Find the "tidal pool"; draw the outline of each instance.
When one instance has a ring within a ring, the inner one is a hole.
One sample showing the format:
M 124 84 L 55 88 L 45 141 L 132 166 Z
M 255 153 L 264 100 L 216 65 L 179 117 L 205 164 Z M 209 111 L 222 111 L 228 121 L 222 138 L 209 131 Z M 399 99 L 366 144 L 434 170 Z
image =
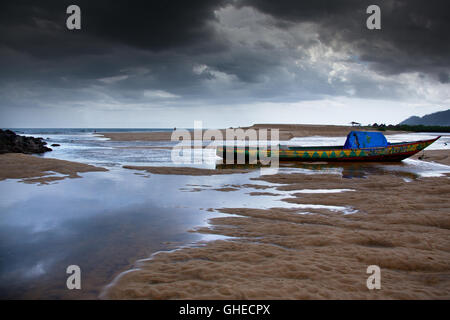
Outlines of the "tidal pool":
M 138 171 L 112 167 L 109 172 L 94 172 L 82 174 L 83 178 L 62 180 L 46 185 L 27 184 L 13 180 L 0 181 L 0 299 L 26 298 L 35 299 L 58 299 L 97 298 L 102 287 L 106 285 L 119 273 L 130 268 L 136 260 L 149 257 L 154 252 L 216 239 L 221 237 L 191 232 L 194 228 L 208 225 L 208 218 L 224 215 L 212 209 L 226 207 L 245 207 L 264 208 L 297 206 L 283 201 L 285 194 L 275 197 L 254 197 L 246 193 L 257 189 L 239 188 L 231 192 L 218 191 L 226 185 L 251 183 L 250 178 L 259 176 L 259 171 L 243 174 L 213 176 L 137 175 Z M 70 265 L 79 265 L 82 275 L 82 290 L 68 290 L 66 286 L 66 268 Z M 199 192 L 185 192 L 187 188 L 209 186 Z

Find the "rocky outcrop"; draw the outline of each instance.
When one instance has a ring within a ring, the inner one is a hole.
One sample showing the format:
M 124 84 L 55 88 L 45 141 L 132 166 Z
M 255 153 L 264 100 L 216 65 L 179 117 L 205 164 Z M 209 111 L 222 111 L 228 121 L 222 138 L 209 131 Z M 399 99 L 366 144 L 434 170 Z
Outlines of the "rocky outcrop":
M 43 153 L 48 151 L 52 151 L 52 149 L 45 146 L 47 143 L 41 138 L 28 137 L 17 135 L 13 131 L 9 130 L 0 130 L 0 154 L 7 153 L 23 153 L 28 154 L 39 153 Z

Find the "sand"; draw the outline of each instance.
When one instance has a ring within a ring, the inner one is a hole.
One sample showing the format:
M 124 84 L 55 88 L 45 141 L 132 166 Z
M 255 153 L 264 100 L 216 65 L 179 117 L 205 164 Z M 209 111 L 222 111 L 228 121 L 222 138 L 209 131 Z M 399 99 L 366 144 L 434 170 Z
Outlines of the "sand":
M 101 298 L 124 299 L 450 299 L 450 190 L 449 177 L 423 178 L 405 181 L 402 176 L 377 172 L 364 179 L 344 179 L 339 175 L 327 174 L 307 175 L 299 173 L 280 174 L 258 178 L 254 182 L 240 187 L 260 186 L 261 192 L 252 192 L 253 197 L 276 195 L 263 190 L 268 186 L 258 185 L 259 180 L 280 185 L 278 191 L 291 191 L 296 197 L 284 199 L 287 203 L 341 206 L 358 211 L 350 215 L 323 209 L 310 209 L 306 210 L 282 208 L 255 209 L 249 208 L 209 208 L 208 211 L 220 211 L 226 216 L 210 219 L 210 227 L 197 228 L 191 231 L 228 236 L 232 239 L 207 242 L 198 246 L 158 253 L 148 259 L 137 262 L 134 269 L 121 275 L 102 293 Z M 21 154 L 0 155 L 0 179 L 21 179 L 25 182 L 48 182 L 60 179 L 79 177 L 78 172 L 103 171 L 107 169 L 61 160 L 40 158 Z M 345 136 L 351 128 L 336 126 L 299 126 L 279 125 L 283 139 L 306 135 Z M 247 172 L 251 169 L 236 168 L 224 170 L 214 170 L 191 168 L 123 166 L 128 169 L 141 170 L 153 174 L 207 175 Z M 170 139 L 170 133 L 109 133 L 104 135 L 115 140 L 159 140 Z M 381 269 L 381 290 L 368 290 L 366 286 L 368 265 L 378 265 Z M 431 150 L 414 157 L 449 165 L 449 150 Z M 330 194 L 307 194 L 294 191 L 302 189 L 351 189 L 356 191 Z M 218 191 L 233 191 L 240 186 L 233 185 Z M 67 176 L 61 177 L 50 177 L 49 170 Z M 265 125 L 254 125 L 259 129 Z
M 280 140 L 288 140 L 295 137 L 322 136 L 333 137 L 346 136 L 351 131 L 379 131 L 373 128 L 363 127 L 342 126 L 336 125 L 319 125 L 297 124 L 256 124 L 250 127 L 257 130 L 260 129 L 276 128 L 280 130 Z M 383 134 L 386 135 L 403 133 L 405 132 L 388 130 L 383 132 Z
M 108 171 L 107 169 L 90 165 L 62 160 L 46 158 L 42 158 L 30 155 L 15 153 L 0 154 L 0 180 L 11 179 L 22 179 L 21 182 L 30 183 L 36 183 L 47 184 L 47 183 L 68 178 L 80 178 L 79 173 L 98 171 Z M 51 176 L 56 172 L 65 176 Z
M 279 140 L 285 141 L 295 137 L 318 136 L 345 136 L 352 130 L 376 131 L 371 128 L 361 127 L 326 125 L 312 125 L 282 124 L 256 124 L 250 127 L 244 127 L 241 129 L 253 129 L 257 130 L 264 129 L 279 129 Z M 171 139 L 172 132 L 113 132 L 103 133 L 99 132 L 99 134 L 114 141 L 170 141 Z M 392 134 L 404 133 L 400 131 L 384 131 L 383 134 L 387 135 Z M 220 130 L 225 138 L 225 129 L 220 129 Z M 269 133 L 269 139 L 270 137 L 270 131 Z
M 229 174 L 248 173 L 253 169 L 257 169 L 258 165 L 218 165 L 217 169 L 207 169 L 187 167 L 150 166 L 131 166 L 127 165 L 122 168 L 137 170 L 141 170 L 149 173 L 156 174 L 179 175 L 201 176 L 218 175 Z M 450 166 L 450 150 L 426 150 L 425 155 L 421 152 L 411 157 L 411 159 L 442 164 Z M 315 169 L 319 166 L 333 166 L 353 169 L 365 164 L 364 163 L 330 164 L 326 162 L 281 162 L 279 166 L 283 167 L 300 166 L 306 168 L 310 166 Z M 265 189 L 267 186 L 248 185 L 248 187 Z
M 254 180 L 256 186 L 259 179 L 271 183 L 283 183 L 276 189 L 280 191 L 308 189 L 352 189 L 356 191 L 330 194 L 312 194 L 296 193 L 294 198 L 285 199 L 291 203 L 345 206 L 358 211 L 352 214 L 345 214 L 324 209 L 305 210 L 281 208 L 262 209 L 240 208 L 218 208 L 221 212 L 233 215 L 210 219 L 211 227 L 204 227 L 192 231 L 236 237 L 232 240 L 207 242 L 200 246 L 155 254 L 149 259 L 138 262 L 135 270 L 122 274 L 102 293 L 102 298 L 123 299 L 450 299 L 450 190 L 449 177 L 421 178 L 406 182 L 402 177 L 389 174 L 374 174 L 365 179 L 343 179 L 341 175 L 327 174 L 307 175 L 299 173 L 289 173 L 262 177 Z M 381 290 L 369 290 L 366 286 L 367 277 L 366 270 L 369 265 L 378 265 L 381 269 Z
M 446 150 L 426 150 L 415 155 L 411 157 L 411 159 L 422 160 L 422 161 L 433 162 L 442 164 L 450 166 L 450 149 Z
M 108 138 L 113 141 L 170 141 L 171 139 L 172 132 L 114 132 L 102 133 L 100 132 L 96 134 Z

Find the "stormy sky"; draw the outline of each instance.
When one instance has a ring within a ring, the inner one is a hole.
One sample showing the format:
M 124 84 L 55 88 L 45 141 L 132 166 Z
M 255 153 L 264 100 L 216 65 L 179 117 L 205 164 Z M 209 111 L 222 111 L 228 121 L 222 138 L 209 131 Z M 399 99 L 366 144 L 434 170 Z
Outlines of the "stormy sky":
M 16 0 L 2 2 L 0 9 L 0 127 L 193 127 L 193 120 L 202 120 L 206 127 L 249 125 L 253 123 L 308 123 L 345 124 L 355 120 L 366 124 L 375 122 L 396 123 L 412 115 L 421 115 L 450 108 L 450 6 L 448 1 L 398 0 L 338 0 L 328 1 L 274 0 L 108 1 L 51 0 L 47 1 Z M 68 30 L 66 26 L 66 7 L 76 3 L 81 9 L 81 30 Z M 381 8 L 381 30 L 370 30 L 366 28 L 367 6 L 375 4 Z

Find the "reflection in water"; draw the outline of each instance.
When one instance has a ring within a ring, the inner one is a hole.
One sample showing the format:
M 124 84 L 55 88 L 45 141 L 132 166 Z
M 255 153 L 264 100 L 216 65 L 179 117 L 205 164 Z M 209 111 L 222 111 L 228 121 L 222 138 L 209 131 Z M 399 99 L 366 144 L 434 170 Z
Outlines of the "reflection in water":
M 185 242 L 201 240 L 201 235 L 186 232 L 191 226 L 204 225 L 208 213 L 196 210 L 189 199 L 181 199 L 186 208 L 176 208 L 174 204 L 181 201 L 177 196 L 176 190 L 178 183 L 170 179 L 146 178 L 139 178 L 129 171 L 107 174 L 89 173 L 82 179 L 71 179 L 45 186 L 28 185 L 14 181 L 0 182 L 0 209 L 2 216 L 0 223 L 0 254 L 1 258 L 0 275 L 0 298 L 95 298 L 100 288 L 110 280 L 118 270 L 129 266 L 138 258 L 147 256 L 153 252 L 165 248 L 164 241 Z M 66 267 L 72 264 L 80 265 L 82 272 L 82 291 L 65 289 Z
M 119 168 L 123 164 L 169 165 L 170 153 L 168 149 L 155 150 L 142 148 L 148 146 L 158 146 L 159 142 L 113 142 L 88 134 L 70 136 L 57 135 L 49 137 L 51 142 L 61 143 L 61 147 L 45 156 L 110 167 L 110 172 L 95 172 L 82 174 L 83 179 L 69 179 L 42 186 L 30 185 L 11 180 L 0 181 L 0 298 L 96 298 L 103 287 L 122 271 L 130 268 L 136 260 L 148 257 L 156 251 L 170 249 L 204 240 L 211 240 L 210 236 L 186 232 L 194 228 L 207 225 L 207 219 L 222 215 L 213 209 L 230 207 L 241 208 L 297 207 L 300 214 L 312 206 L 306 204 L 298 205 L 280 201 L 293 196 L 290 192 L 275 190 L 276 184 L 258 181 L 260 185 L 271 186 L 273 190 L 267 190 L 279 195 L 261 196 L 251 196 L 250 192 L 259 191 L 250 187 L 239 187 L 229 192 L 215 191 L 226 186 L 254 184 L 253 178 L 259 176 L 261 165 L 217 165 L 217 171 L 232 168 L 253 169 L 247 174 L 200 176 L 155 175 Z M 439 175 L 450 171 L 450 167 L 413 160 L 406 160 L 400 163 L 314 163 L 286 162 L 280 163 L 280 172 L 300 172 L 306 174 L 338 174 L 345 178 L 365 178 L 371 175 L 385 174 L 396 175 L 408 181 L 424 176 Z M 66 267 L 73 264 L 80 265 L 82 272 L 82 290 L 66 290 Z M 213 152 L 205 166 L 214 168 L 215 156 Z M 331 209 L 350 214 L 352 208 L 336 207 Z M 201 192 L 185 192 L 187 187 Z M 136 149 L 119 149 L 132 145 Z
M 328 162 L 306 162 L 286 161 L 280 162 L 280 172 L 299 172 L 307 174 L 338 174 L 345 178 L 366 178 L 371 175 L 377 175 L 388 174 L 398 176 L 407 179 L 416 179 L 420 177 L 440 176 L 446 173 L 450 172 L 450 167 L 448 166 L 435 163 L 426 162 L 418 160 L 407 159 L 400 162 Z M 257 169 L 269 166 L 263 166 L 259 164 L 217 164 L 215 168 L 219 170 L 236 169 Z
M 247 193 L 257 189 L 239 188 L 232 192 L 216 191 L 227 185 L 238 185 L 251 183 L 250 179 L 259 176 L 259 170 L 244 174 L 214 176 L 136 175 L 136 171 L 118 168 L 107 172 L 84 173 L 82 179 L 68 179 L 51 184 L 41 186 L 19 183 L 14 179 L 0 182 L 0 283 L 0 298 L 96 298 L 101 289 L 120 272 L 130 268 L 136 260 L 149 257 L 153 252 L 219 237 L 186 232 L 196 227 L 207 226 L 207 219 L 224 215 L 209 208 L 236 207 L 268 208 L 273 207 L 297 207 L 281 200 L 290 196 L 284 193 L 273 197 L 254 197 Z M 80 266 L 82 273 L 82 290 L 66 290 L 66 267 L 73 264 Z M 201 186 L 202 192 L 183 192 L 184 187 Z

